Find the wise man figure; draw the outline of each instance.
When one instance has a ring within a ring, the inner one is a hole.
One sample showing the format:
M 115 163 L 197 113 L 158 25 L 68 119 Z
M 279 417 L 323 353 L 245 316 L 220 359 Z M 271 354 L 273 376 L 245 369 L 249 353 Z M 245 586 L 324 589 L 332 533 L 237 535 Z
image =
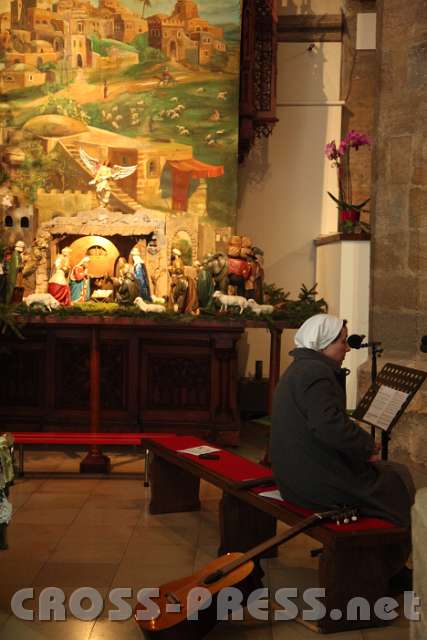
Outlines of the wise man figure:
M 23 268 L 23 254 L 25 250 L 25 244 L 22 240 L 18 240 L 14 245 L 14 249 L 7 264 L 7 278 L 6 301 L 7 304 L 14 303 L 18 303 L 22 301 L 24 289 L 22 272 Z

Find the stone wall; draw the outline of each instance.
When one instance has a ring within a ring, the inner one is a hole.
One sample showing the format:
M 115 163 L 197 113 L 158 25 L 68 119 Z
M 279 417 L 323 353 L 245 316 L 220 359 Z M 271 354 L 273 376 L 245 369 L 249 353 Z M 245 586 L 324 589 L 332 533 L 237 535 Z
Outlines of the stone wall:
M 420 600 L 420 608 L 416 609 L 420 612 L 420 620 L 411 622 L 410 628 L 411 634 L 410 633 L 411 640 L 425 640 L 427 637 L 427 556 L 425 552 L 425 542 L 427 538 L 427 488 L 417 492 L 415 504 L 412 511 L 413 553 L 414 577 L 414 590 L 417 596 Z
M 53 189 L 49 192 L 39 189 L 37 195 L 37 207 L 39 211 L 39 224 L 49 220 L 55 215 L 71 216 L 79 212 L 98 207 L 98 203 L 95 191 L 93 190 L 86 192 L 67 190 L 63 192 Z
M 342 116 L 342 130 L 343 136 L 352 129 L 367 134 L 374 139 L 374 108 L 376 88 L 376 49 L 356 50 L 357 14 L 375 12 L 376 5 L 375 0 L 343 0 L 344 25 L 342 51 L 341 98 L 345 103 Z M 371 150 L 367 147 L 362 147 L 357 152 L 353 151 L 351 155 L 351 169 L 353 194 L 352 202 L 359 203 L 369 198 L 371 189 Z M 363 211 L 361 219 L 367 223 L 370 218 L 369 213 Z M 365 208 L 370 210 L 370 204 Z
M 387 348 L 410 354 L 416 352 L 420 336 L 427 333 L 427 142 L 427 23 L 424 0 L 414 0 L 408 3 L 380 0 L 378 4 L 379 72 L 376 123 L 377 136 L 376 142 L 374 190 L 375 210 L 373 252 L 372 332 L 376 339 L 382 339 Z
M 376 137 L 373 166 L 373 202 L 375 210 L 373 221 L 371 292 L 371 338 L 382 341 L 385 351 L 383 360 L 427 370 L 427 355 L 419 353 L 420 336 L 427 334 L 427 124 L 427 19 L 424 0 L 412 0 L 409 4 L 391 0 L 377 0 L 377 59 L 375 131 Z M 427 448 L 424 443 L 427 430 L 427 396 L 425 388 L 396 429 L 395 438 L 399 438 L 399 451 L 406 452 L 412 460 L 427 466 Z

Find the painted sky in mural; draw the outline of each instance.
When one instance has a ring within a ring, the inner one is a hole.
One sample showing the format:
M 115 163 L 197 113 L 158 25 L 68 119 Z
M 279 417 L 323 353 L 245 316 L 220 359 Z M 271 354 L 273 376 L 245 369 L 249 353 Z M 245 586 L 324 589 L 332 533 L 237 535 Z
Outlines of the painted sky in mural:
M 95 190 L 100 204 L 132 214 L 140 205 L 161 211 L 187 211 L 191 196 L 203 181 L 206 198 L 197 196 L 198 215 L 219 227 L 234 224 L 236 203 L 239 49 L 239 0 L 100 0 L 96 5 L 86 0 L 2 0 L 0 20 L 0 93 L 2 134 L 11 149 L 2 166 L 13 185 L 24 193 L 27 201 L 37 204 L 37 193 L 41 190 Z M 16 148 L 27 158 L 17 171 Z

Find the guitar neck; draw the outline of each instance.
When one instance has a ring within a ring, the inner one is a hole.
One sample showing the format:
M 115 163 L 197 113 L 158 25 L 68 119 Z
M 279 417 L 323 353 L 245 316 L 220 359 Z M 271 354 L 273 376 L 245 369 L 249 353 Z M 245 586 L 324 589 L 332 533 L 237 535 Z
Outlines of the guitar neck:
M 221 569 L 222 576 L 227 575 L 245 563 L 261 555 L 268 550 L 289 540 L 301 533 L 323 519 L 323 514 L 314 514 L 293 527 L 287 531 L 270 538 L 262 543 L 251 549 L 242 556 Z

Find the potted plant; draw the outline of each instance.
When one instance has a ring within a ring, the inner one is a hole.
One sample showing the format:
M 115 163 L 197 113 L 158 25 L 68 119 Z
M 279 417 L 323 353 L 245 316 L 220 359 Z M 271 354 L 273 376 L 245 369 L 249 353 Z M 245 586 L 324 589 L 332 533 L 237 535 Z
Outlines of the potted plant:
M 341 141 L 338 147 L 337 147 L 334 139 L 325 146 L 325 154 L 328 160 L 332 160 L 332 166 L 335 166 L 337 170 L 338 186 L 338 198 L 328 191 L 328 195 L 336 202 L 339 214 L 339 230 L 346 234 L 351 233 L 360 233 L 362 229 L 360 221 L 360 216 L 364 206 L 369 202 L 369 198 L 358 204 L 352 203 L 352 187 L 350 165 L 350 156 L 352 148 L 356 151 L 363 146 L 370 146 L 371 142 L 366 134 L 351 130 Z

